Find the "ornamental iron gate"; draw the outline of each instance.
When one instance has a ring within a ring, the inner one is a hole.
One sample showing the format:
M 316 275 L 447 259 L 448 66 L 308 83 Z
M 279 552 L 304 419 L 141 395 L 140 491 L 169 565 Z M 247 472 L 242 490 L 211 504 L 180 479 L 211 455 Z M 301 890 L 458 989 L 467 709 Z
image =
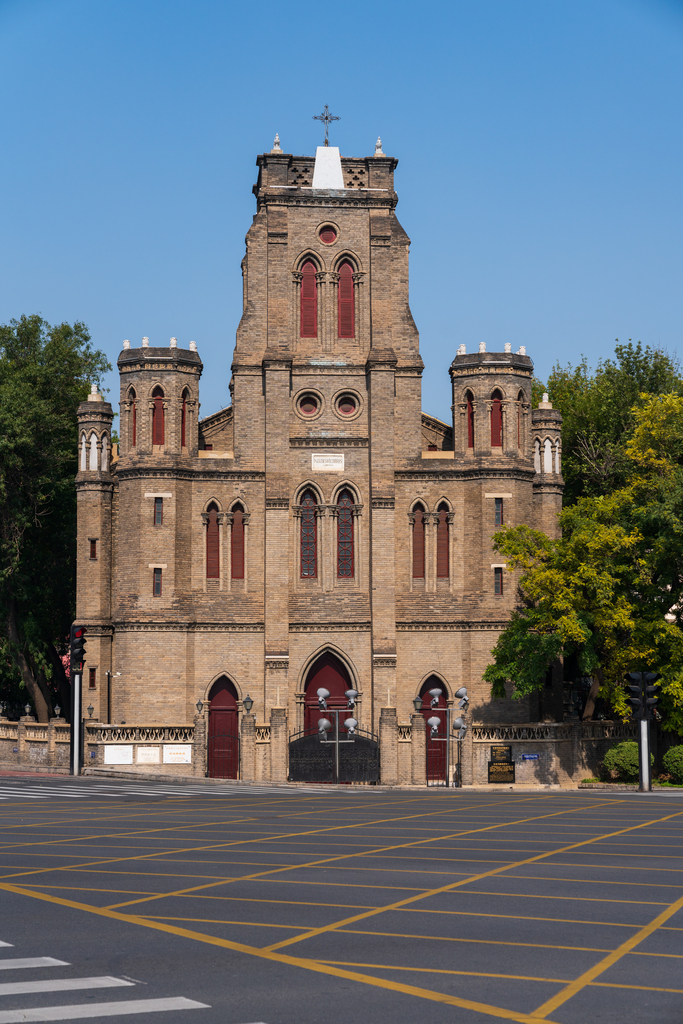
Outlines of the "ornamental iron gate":
M 337 748 L 334 737 L 323 742 L 317 730 L 310 728 L 290 736 L 289 749 L 289 780 L 295 782 L 324 783 L 378 783 L 380 778 L 380 762 L 378 737 L 373 733 L 357 728 L 352 740 L 346 730 L 340 729 L 340 742 Z

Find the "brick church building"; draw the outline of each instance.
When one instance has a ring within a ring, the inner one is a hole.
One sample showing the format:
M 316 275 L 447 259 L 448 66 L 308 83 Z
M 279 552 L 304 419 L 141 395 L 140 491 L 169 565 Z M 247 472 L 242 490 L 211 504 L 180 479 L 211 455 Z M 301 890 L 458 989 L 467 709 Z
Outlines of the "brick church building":
M 347 690 L 358 692 L 350 712 L 363 736 L 377 735 L 382 714 L 394 718 L 400 739 L 415 716 L 414 700 L 424 696 L 424 716 L 457 707 L 456 690 L 468 687 L 470 723 L 562 721 L 561 686 L 548 686 L 539 698 L 493 701 L 482 677 L 493 646 L 515 604 L 515 582 L 491 547 L 499 525 L 526 523 L 554 535 L 561 502 L 560 416 L 546 401 L 531 409 L 532 361 L 523 350 L 458 347 L 450 366 L 453 420 L 448 424 L 422 411 L 419 336 L 409 306 L 409 239 L 396 216 L 395 160 L 377 151 L 366 158 L 341 157 L 335 147 L 320 147 L 314 158 L 283 153 L 277 139 L 273 149 L 257 157 L 256 208 L 242 263 L 243 309 L 232 358 L 231 406 L 199 420 L 201 358 L 193 341 L 187 347 L 124 344 L 120 356 L 120 440 L 111 444 L 112 407 L 95 392 L 79 408 L 78 539 L 78 621 L 87 625 L 89 637 L 83 699 L 100 723 L 188 724 L 202 720 L 209 733 L 237 737 L 224 763 L 210 744 L 197 771 L 235 777 L 240 770 L 239 737 L 245 722 L 257 730 L 275 722 L 288 738 L 317 728 L 320 715 L 349 707 Z M 320 712 L 318 693 L 327 689 L 327 712 Z

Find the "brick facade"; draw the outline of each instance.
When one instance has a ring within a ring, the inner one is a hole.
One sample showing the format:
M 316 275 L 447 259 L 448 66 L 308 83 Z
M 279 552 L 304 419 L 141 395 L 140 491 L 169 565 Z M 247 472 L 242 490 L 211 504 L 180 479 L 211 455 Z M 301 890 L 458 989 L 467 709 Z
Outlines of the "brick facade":
M 255 218 L 247 233 L 243 264 L 244 306 L 233 355 L 230 408 L 199 420 L 199 381 L 203 366 L 196 349 L 124 346 L 120 359 L 120 449 L 111 451 L 112 408 L 95 393 L 79 409 L 81 458 L 78 476 L 78 620 L 88 626 L 88 668 L 96 668 L 96 685 L 83 693 L 101 722 L 194 722 L 197 701 L 207 701 L 214 681 L 225 675 L 234 685 L 242 724 L 244 775 L 264 776 L 257 724 L 271 722 L 270 773 L 286 778 L 286 735 L 303 727 L 304 693 L 309 668 L 324 650 L 337 655 L 359 693 L 356 714 L 362 726 L 381 735 L 391 779 L 416 782 L 423 741 L 414 718 L 411 748 L 395 730 L 412 719 L 413 699 L 430 674 L 442 680 L 449 704 L 458 686 L 469 687 L 471 722 L 531 722 L 561 714 L 561 690 L 556 687 L 539 699 L 492 702 L 482 674 L 515 599 L 513 578 L 503 569 L 503 594 L 495 594 L 495 566 L 503 562 L 492 550 L 497 500 L 502 501 L 505 524 L 529 523 L 554 535 L 561 501 L 560 416 L 546 402 L 531 410 L 532 361 L 523 351 L 465 353 L 462 345 L 450 366 L 454 421 L 449 425 L 421 412 L 422 362 L 408 295 L 409 240 L 397 218 L 392 157 L 341 158 L 345 189 L 312 189 L 314 159 L 276 152 L 259 155 Z M 338 498 L 344 490 L 352 496 L 353 568 L 348 576 L 337 575 Z M 302 499 L 307 490 L 315 496 L 316 575 L 303 576 L 301 563 Z M 304 263 L 315 266 L 317 337 L 301 337 L 301 294 Z M 338 337 L 339 280 L 344 262 L 353 268 L 353 337 Z M 233 572 L 231 536 L 237 509 L 244 521 L 244 578 Z M 214 512 L 218 533 L 218 576 L 207 576 L 207 528 Z M 440 508 L 448 519 L 447 575 L 436 572 Z M 413 576 L 415 518 L 424 519 L 424 577 Z M 493 444 L 491 421 L 500 409 L 500 445 Z M 254 701 L 253 716 L 244 716 L 241 702 L 248 693 Z M 356 404 L 350 413 L 339 408 L 344 395 Z M 163 445 L 152 432 L 163 416 Z M 315 404 L 312 414 L 300 408 L 305 395 Z M 331 244 L 319 237 L 323 226 L 333 230 Z

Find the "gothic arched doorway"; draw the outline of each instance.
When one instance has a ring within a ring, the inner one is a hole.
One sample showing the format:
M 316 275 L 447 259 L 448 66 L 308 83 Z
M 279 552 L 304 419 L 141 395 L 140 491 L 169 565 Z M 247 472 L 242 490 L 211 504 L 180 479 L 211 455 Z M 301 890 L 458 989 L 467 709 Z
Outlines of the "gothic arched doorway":
M 447 725 L 447 693 L 445 684 L 436 676 L 430 676 L 423 684 L 420 690 L 420 695 L 423 701 L 422 712 L 426 723 L 429 718 L 434 717 L 440 719 L 440 726 L 436 737 L 432 738 L 430 726 L 426 725 L 426 760 L 427 782 L 442 783 L 449 784 L 446 776 L 448 763 L 447 752 L 448 743 L 443 741 L 448 740 Z M 429 692 L 440 688 L 441 694 L 437 697 Z M 435 704 L 431 706 L 434 698 Z
M 331 695 L 327 698 L 327 705 L 329 709 L 347 709 L 348 702 L 345 692 L 353 687 L 349 673 L 339 658 L 330 652 L 327 652 L 316 660 L 309 670 L 305 686 L 304 709 L 304 730 L 317 730 L 318 719 L 325 714 L 319 709 L 317 690 L 321 688 L 327 689 Z
M 239 769 L 239 721 L 236 689 L 226 676 L 222 676 L 214 683 L 209 694 L 208 769 L 208 777 L 238 779 Z

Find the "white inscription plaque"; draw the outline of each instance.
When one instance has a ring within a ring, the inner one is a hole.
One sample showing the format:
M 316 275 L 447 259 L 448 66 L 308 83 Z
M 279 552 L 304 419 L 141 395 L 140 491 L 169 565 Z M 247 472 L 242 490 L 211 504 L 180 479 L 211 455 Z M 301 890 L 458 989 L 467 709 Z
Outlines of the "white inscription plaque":
M 157 746 L 142 746 L 137 748 L 137 763 L 143 764 L 160 763 L 160 748 Z
M 173 745 L 163 745 L 163 762 L 173 764 L 191 764 L 192 744 L 173 744 Z
M 326 455 L 312 454 L 312 470 L 316 471 L 339 472 L 344 472 L 344 454 Z
M 104 745 L 104 763 L 114 765 L 129 764 L 133 763 L 133 745 Z

